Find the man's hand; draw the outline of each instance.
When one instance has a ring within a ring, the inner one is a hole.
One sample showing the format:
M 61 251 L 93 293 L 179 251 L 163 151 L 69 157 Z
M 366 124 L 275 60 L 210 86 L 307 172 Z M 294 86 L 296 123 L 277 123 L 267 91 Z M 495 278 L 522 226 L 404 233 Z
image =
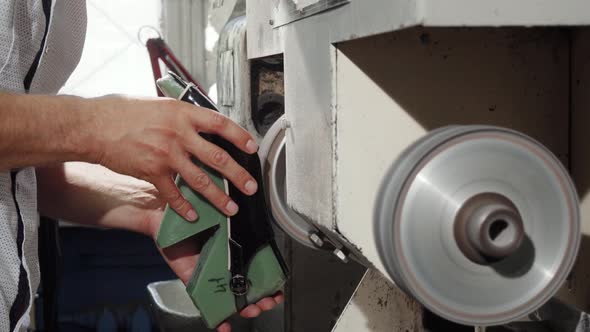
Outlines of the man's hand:
M 186 286 L 189 281 L 199 258 L 199 249 L 194 241 L 184 241 L 165 249 L 159 249 L 162 255 L 168 264 Z M 253 318 L 258 316 L 264 311 L 270 310 L 283 301 L 283 293 L 279 293 L 272 297 L 268 297 L 246 307 L 240 313 L 241 316 L 247 318 Z M 145 228 L 155 241 L 162 218 L 164 212 L 161 208 L 156 210 L 147 210 L 145 216 Z M 231 327 L 228 322 L 223 322 L 217 329 L 218 332 L 231 332 Z
M 200 193 L 221 211 L 229 215 L 237 214 L 238 206 L 225 193 L 212 183 L 211 179 L 190 160 L 195 158 L 216 170 L 246 194 L 255 194 L 258 185 L 251 175 L 234 161 L 226 151 L 202 138 L 199 133 L 217 134 L 247 153 L 255 153 L 258 147 L 251 135 L 227 118 L 216 112 L 167 98 L 135 98 L 114 96 L 92 99 L 64 96 L 25 95 L 0 93 L 2 119 L 0 126 L 0 171 L 32 166 L 41 167 L 72 161 L 99 163 L 117 172 L 145 180 L 155 185 L 169 205 L 188 220 L 195 220 L 198 216 L 173 182 L 174 174 L 180 174 L 192 188 Z
M 129 97 L 111 96 L 94 99 L 95 111 L 94 132 L 96 136 L 95 152 L 96 162 L 119 173 L 126 174 L 152 183 L 158 190 L 165 201 L 178 213 L 190 221 L 197 220 L 197 213 L 183 196 L 175 184 L 173 178 L 176 173 L 180 174 L 194 190 L 200 193 L 221 211 L 231 216 L 237 213 L 239 207 L 221 189 L 214 185 L 206 173 L 191 161 L 191 157 L 195 157 L 200 161 L 218 171 L 244 193 L 250 195 L 256 192 L 258 185 L 253 177 L 235 161 L 224 150 L 201 137 L 199 133 L 215 134 L 221 136 L 246 153 L 255 153 L 259 147 L 249 133 L 221 114 L 208 109 L 196 107 L 192 105 L 167 98 L 133 99 Z
M 124 229 L 149 236 L 155 239 L 162 220 L 165 203 L 160 197 L 159 192 L 149 183 L 115 173 L 101 166 L 82 163 L 68 163 L 62 166 L 41 168 L 37 170 L 39 201 L 40 212 L 44 215 L 90 226 Z M 199 258 L 199 249 L 194 242 L 189 240 L 181 242 L 176 245 L 160 251 L 170 267 L 185 284 L 189 281 Z M 263 299 L 254 305 L 249 305 L 240 313 L 244 318 L 256 317 L 263 311 L 270 310 L 283 300 L 283 294 L 278 294 L 273 297 Z M 231 331 L 228 322 L 219 326 L 218 331 L 223 332 Z

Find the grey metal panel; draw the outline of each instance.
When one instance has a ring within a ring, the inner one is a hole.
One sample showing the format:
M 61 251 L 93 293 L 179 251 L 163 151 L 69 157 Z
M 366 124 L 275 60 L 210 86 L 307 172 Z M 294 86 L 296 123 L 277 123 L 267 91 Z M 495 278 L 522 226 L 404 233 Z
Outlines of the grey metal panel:
M 291 1 L 295 4 L 297 9 L 302 9 L 313 4 L 318 4 L 316 3 L 320 2 L 324 0 L 288 0 Z
M 419 24 L 416 1 L 410 0 L 370 0 L 352 1 L 348 5 L 336 8 L 304 19 L 276 29 L 274 27 L 274 21 L 279 9 L 281 2 L 291 0 L 247 0 L 247 14 L 249 19 L 248 36 L 248 53 L 250 58 L 254 58 L 283 53 L 285 45 L 297 41 L 286 38 L 287 29 L 296 29 L 306 26 L 310 32 L 305 39 L 317 40 L 316 33 L 321 31 L 326 32 L 320 47 L 328 47 L 330 43 L 362 37 L 413 26 Z M 305 43 L 301 43 L 302 48 Z
M 319 30 L 330 30 L 330 38 L 325 42 L 332 43 L 393 31 L 417 25 L 430 26 L 506 26 L 585 25 L 590 24 L 590 3 L 584 0 L 567 0 L 563 1 L 545 0 L 523 0 L 519 1 L 503 0 L 497 1 L 475 0 L 453 0 L 449 1 L 429 0 L 364 0 L 353 1 L 348 5 L 341 8 L 323 13 L 320 21 L 311 20 L 300 24 L 312 25 Z M 279 9 L 279 3 L 286 0 L 248 0 L 248 16 L 251 20 L 249 55 L 255 57 L 280 53 L 283 42 L 283 28 L 273 29 L 272 23 Z
M 246 16 L 241 16 L 233 19 L 228 22 L 221 31 L 217 47 L 218 57 L 217 71 L 218 83 L 218 105 L 221 112 L 246 129 L 259 141 L 263 138 L 257 133 L 252 120 L 252 114 L 250 98 L 251 94 L 250 69 L 246 51 Z
M 286 322 L 285 331 L 292 332 L 330 332 L 332 328 L 354 292 L 366 269 L 362 266 L 353 262 L 344 264 L 329 252 L 316 251 L 302 245 L 290 239 L 287 243 L 287 257 L 291 272 L 291 277 L 286 286 Z M 355 330 L 348 330 L 352 332 L 358 332 Z
M 326 45 L 328 30 L 318 30 L 310 25 L 303 25 L 294 30 L 297 23 L 286 26 L 289 41 L 285 45 L 285 113 L 291 127 L 286 133 L 287 155 L 287 180 L 288 202 L 295 210 L 311 219 L 331 226 L 333 217 L 332 210 L 332 122 L 331 101 L 332 95 L 330 50 Z M 314 16 L 308 20 L 316 20 L 321 16 Z
M 571 119 L 571 144 L 570 149 L 571 173 L 578 190 L 582 220 L 582 240 L 577 262 L 566 284 L 558 295 L 561 300 L 582 310 L 590 313 L 590 267 L 588 263 L 590 259 L 590 152 L 588 135 L 590 122 L 590 54 L 590 28 L 579 28 L 573 32 L 571 42 Z
M 278 5 L 279 0 L 247 0 L 247 16 L 249 21 L 247 29 L 248 41 L 248 58 L 258 58 L 283 53 L 283 29 L 273 29 L 273 16 L 274 10 Z
M 300 22 L 304 24 L 311 25 L 317 30 L 326 30 L 330 32 L 326 42 L 331 43 L 335 43 L 402 29 L 422 24 L 421 22 L 419 1 L 405 0 L 373 0 L 369 1 L 357 0 L 351 2 L 345 6 L 334 8 L 334 9 L 306 19 Z
M 276 12 L 273 26 L 276 28 L 280 26 L 318 14 L 349 3 L 349 0 L 323 0 L 307 1 L 310 3 L 304 3 L 300 1 L 296 4 L 291 0 L 281 0 L 278 10 Z
M 219 62 L 218 64 L 221 69 L 221 75 L 218 75 L 218 79 L 220 83 L 218 88 L 219 92 L 218 97 L 218 104 L 224 107 L 230 107 L 234 106 L 235 100 L 234 56 L 232 48 L 228 50 L 222 51 L 219 52 Z
M 434 0 L 424 0 L 420 1 L 422 21 L 425 26 L 515 26 L 584 25 L 590 24 L 590 2 L 583 0 L 567 0 L 563 1 L 547 0 L 527 0 L 523 1 L 501 0 L 490 1 L 482 0 L 448 0 L 444 1 Z
M 332 332 L 378 332 L 401 331 L 422 331 L 422 307 L 398 288 L 390 284 L 385 276 L 375 270 L 367 270 L 360 283 L 335 326 Z

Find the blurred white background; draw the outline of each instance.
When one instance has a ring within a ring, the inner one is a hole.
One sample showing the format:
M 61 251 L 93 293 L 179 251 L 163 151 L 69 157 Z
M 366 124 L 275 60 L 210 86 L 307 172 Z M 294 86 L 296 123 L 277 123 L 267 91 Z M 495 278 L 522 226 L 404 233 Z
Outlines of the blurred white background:
M 69 94 L 87 97 L 92 97 L 115 93 L 120 94 L 155 96 L 156 92 L 148 52 L 144 45 L 140 43 L 137 36 L 140 28 L 147 25 L 159 28 L 161 16 L 161 0 L 87 0 L 88 20 L 88 27 L 85 45 L 81 60 L 77 68 L 60 92 L 62 94 Z

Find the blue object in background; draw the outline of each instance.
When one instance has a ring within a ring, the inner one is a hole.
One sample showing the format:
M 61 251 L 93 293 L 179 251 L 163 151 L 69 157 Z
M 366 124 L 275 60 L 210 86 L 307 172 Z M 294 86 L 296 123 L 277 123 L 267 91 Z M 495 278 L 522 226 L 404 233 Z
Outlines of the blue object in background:
M 121 230 L 103 230 L 73 227 L 61 227 L 60 232 L 60 243 L 62 255 L 62 267 L 59 281 L 57 307 L 57 323 L 59 331 L 67 332 L 90 331 L 158 331 L 150 315 L 150 304 L 146 287 L 151 282 L 176 278 L 159 253 L 153 240 L 145 236 Z M 42 311 L 38 308 L 37 313 L 38 320 Z

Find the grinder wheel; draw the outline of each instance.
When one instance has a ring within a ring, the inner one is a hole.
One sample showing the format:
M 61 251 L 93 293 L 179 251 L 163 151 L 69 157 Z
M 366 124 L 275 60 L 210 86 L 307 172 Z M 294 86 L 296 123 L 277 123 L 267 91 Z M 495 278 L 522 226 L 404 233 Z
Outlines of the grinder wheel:
M 264 185 L 267 202 L 271 209 L 273 219 L 276 225 L 289 236 L 305 246 L 315 249 L 319 249 L 310 239 L 310 235 L 317 230 L 287 205 L 286 200 L 285 184 L 286 178 L 286 168 L 284 114 L 269 129 L 260 145 L 259 152 L 259 156 L 261 160 Z
M 570 271 L 575 260 L 580 240 L 580 221 L 577 195 L 568 174 L 556 157 L 539 143 L 523 134 L 503 128 L 484 126 L 451 126 L 433 131 L 406 149 L 386 174 L 375 209 L 375 238 L 381 259 L 388 272 L 398 285 L 432 311 L 449 320 L 466 325 L 500 325 L 514 320 L 534 311 L 554 295 Z

